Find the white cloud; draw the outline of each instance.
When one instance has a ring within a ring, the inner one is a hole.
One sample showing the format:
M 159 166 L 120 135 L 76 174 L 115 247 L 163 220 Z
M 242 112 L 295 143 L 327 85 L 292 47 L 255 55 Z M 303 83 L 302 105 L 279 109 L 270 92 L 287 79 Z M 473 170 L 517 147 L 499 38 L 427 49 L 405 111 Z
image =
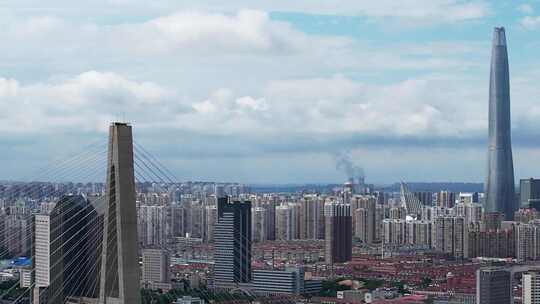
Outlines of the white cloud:
M 18 89 L 19 85 L 17 81 L 13 79 L 0 78 L 0 98 L 5 97 L 11 97 L 16 96 Z
M 524 16 L 520 21 L 520 25 L 528 29 L 536 29 L 540 28 L 540 16 Z
M 231 100 L 233 93 L 231 90 L 224 88 L 218 90 L 211 95 L 209 99 L 199 102 L 193 104 L 193 108 L 199 113 L 204 114 L 220 111 L 220 113 L 223 113 L 231 107 Z
M 235 102 L 239 107 L 247 109 L 254 111 L 266 111 L 269 109 L 269 105 L 266 102 L 264 98 L 260 98 L 256 99 L 251 97 L 252 96 L 246 96 L 238 98 Z
M 432 77 L 406 80 L 387 85 L 370 85 L 341 76 L 325 78 L 281 80 L 270 82 L 258 97 L 239 95 L 227 88 L 218 89 L 203 101 L 181 100 L 177 92 L 155 83 L 131 80 L 119 74 L 90 71 L 73 77 L 49 83 L 30 84 L 21 86 L 14 80 L 0 80 L 0 103 L 10 104 L 8 119 L 0 124 L 1 130 L 24 130 L 57 131 L 59 127 L 77 125 L 89 130 L 102 131 L 108 124 L 107 120 L 124 114 L 137 125 L 147 128 L 166 126 L 180 130 L 185 129 L 209 134 L 216 133 L 257 136 L 261 133 L 287 136 L 294 133 L 315 134 L 335 134 L 349 132 L 373 136 L 384 134 L 392 136 L 437 136 L 464 137 L 477 132 L 484 126 L 473 122 L 478 117 L 484 117 L 475 106 L 447 103 L 450 98 L 464 98 L 458 94 L 468 94 L 468 98 L 474 100 L 475 96 L 456 85 L 443 91 L 453 79 L 442 77 Z M 13 123 L 24 116 L 22 125 Z
M 227 52 L 234 51 L 279 51 L 283 49 L 295 48 L 295 42 L 291 36 L 302 36 L 299 32 L 293 31 L 286 23 L 272 22 L 266 12 L 253 10 L 241 10 L 232 16 L 221 13 L 205 13 L 198 11 L 182 11 L 169 15 L 153 19 L 143 23 L 128 24 L 110 28 L 111 40 L 119 39 L 122 43 L 126 41 L 132 46 L 144 51 L 193 51 Z
M 259 10 L 242 10 L 231 13 L 185 10 L 162 16 L 122 23 L 109 24 L 64 20 L 47 17 L 40 18 L 0 20 L 0 25 L 7 22 L 6 30 L 0 33 L 0 52 L 6 55 L 5 63 L 21 70 L 33 80 L 59 74 L 76 74 L 92 69 L 110 70 L 137 78 L 163 81 L 186 90 L 200 90 L 198 98 L 217 87 L 260 89 L 260 83 L 282 78 L 314 77 L 339 73 L 355 73 L 374 74 L 389 71 L 436 71 L 467 70 L 474 66 L 471 54 L 480 53 L 478 46 L 470 42 L 438 42 L 406 45 L 402 43 L 388 44 L 382 47 L 376 42 L 359 40 L 349 37 L 309 34 L 303 32 L 286 22 L 273 20 L 267 12 Z M 52 24 L 39 31 L 39 27 L 26 24 Z M 253 75 L 244 78 L 238 75 Z
M 150 82 L 136 82 L 113 73 L 105 73 L 90 71 L 58 82 L 18 85 L 15 80 L 0 79 L 0 103 L 6 111 L 5 119 L 0 122 L 0 130 L 14 132 L 43 132 L 58 131 L 58 128 L 65 127 L 71 128 L 76 127 L 81 130 L 98 131 L 106 129 L 109 122 L 124 115 L 135 118 L 143 124 L 147 122 L 153 122 L 153 118 L 147 114 L 151 111 L 162 118 L 166 118 L 166 112 L 161 112 L 160 107 L 171 95 L 170 91 Z
M 285 136 L 295 134 L 334 134 L 353 133 L 366 136 L 417 137 L 467 138 L 476 135 L 486 128 L 483 97 L 476 95 L 472 85 L 454 78 L 436 76 L 408 80 L 386 85 L 370 85 L 338 75 L 330 78 L 299 79 L 283 80 L 270 82 L 263 91 L 261 97 L 237 97 L 231 89 L 221 89 L 212 94 L 209 99 L 192 104 L 195 111 L 179 114 L 174 124 L 179 128 L 186 128 L 204 133 L 209 132 L 254 136 L 261 133 Z M 471 103 L 453 103 L 448 100 L 471 100 Z

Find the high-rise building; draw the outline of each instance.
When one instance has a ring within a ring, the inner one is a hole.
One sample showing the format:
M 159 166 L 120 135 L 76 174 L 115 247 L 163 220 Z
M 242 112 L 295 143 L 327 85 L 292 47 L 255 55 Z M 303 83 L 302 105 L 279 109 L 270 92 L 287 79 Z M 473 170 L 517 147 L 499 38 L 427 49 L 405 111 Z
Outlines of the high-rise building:
M 466 227 L 464 218 L 461 217 L 445 216 L 443 217 L 437 217 L 434 222 L 432 229 L 432 237 L 433 247 L 439 251 L 459 258 L 464 257 L 466 244 L 465 240 L 466 236 Z
M 303 197 L 300 203 L 300 234 L 300 239 L 317 239 L 321 238 L 319 232 L 324 225 L 324 200 L 317 196 L 313 195 L 307 195 Z
M 494 29 L 491 64 L 489 98 L 489 119 L 488 170 L 485 185 L 485 212 L 499 212 L 505 215 L 505 220 L 511 220 L 515 209 L 514 180 L 514 175 L 511 142 L 510 102 L 509 66 L 505 31 L 504 27 Z
M 275 217 L 276 240 L 289 240 L 298 239 L 298 227 L 299 213 L 295 204 L 289 204 L 276 207 L 275 212 L 276 212 Z
M 175 203 L 169 206 L 169 214 L 168 218 L 170 227 L 171 236 L 176 237 L 181 237 L 185 236 L 187 223 L 187 215 L 184 206 L 179 204 Z
M 516 230 L 515 243 L 516 241 L 516 258 L 520 261 L 527 261 L 536 260 L 540 259 L 540 223 L 536 221 L 531 222 L 533 223 L 525 224 L 518 224 Z
M 431 231 L 432 227 L 432 223 L 429 221 L 414 220 L 406 222 L 406 232 L 407 244 L 426 248 L 430 248 L 432 244 L 431 243 L 432 232 Z
M 383 235 L 382 239 L 385 244 L 401 245 L 407 243 L 406 230 L 406 221 L 402 219 L 384 219 L 383 222 Z
M 254 243 L 261 242 L 265 242 L 267 234 L 266 229 L 266 209 L 260 207 L 252 208 L 252 240 Z
M 536 271 L 533 271 L 522 274 L 522 304 L 536 304 L 540 303 L 540 273 Z
M 151 248 L 147 248 L 142 250 L 142 281 L 146 288 L 167 290 L 171 288 L 170 279 L 170 257 L 167 251 L 163 249 Z
M 402 207 L 391 207 L 393 208 L 389 208 L 388 213 L 389 211 L 389 219 L 405 219 L 407 214 L 407 212 L 406 208 Z
M 143 247 L 152 246 L 166 246 L 168 236 L 167 229 L 167 216 L 169 209 L 165 206 L 155 206 L 141 205 L 138 209 L 138 234 L 139 242 Z
M 31 226 L 30 219 L 27 215 L 18 213 L 11 213 L 3 217 L 3 229 L 0 234 L 3 234 L 3 246 L 5 246 L 5 252 L 10 256 L 29 255 L 31 248 Z
M 476 277 L 476 304 L 505 304 L 512 303 L 512 297 L 511 274 L 509 270 L 498 268 L 486 268 L 477 270 Z
M 516 247 L 516 229 L 515 225 L 511 225 L 502 229 L 492 230 L 494 229 L 485 229 L 481 224 L 478 223 L 469 225 L 467 235 L 467 247 L 465 251 L 467 258 L 482 257 L 511 258 L 515 257 Z
M 217 222 L 218 215 L 217 214 L 217 206 L 212 205 L 210 206 L 206 206 L 205 223 L 205 229 L 204 238 L 206 242 L 214 243 L 214 237 L 215 229 Z
M 450 208 L 454 207 L 456 200 L 456 195 L 454 192 L 446 191 L 441 191 L 437 193 L 437 206 L 440 207 L 446 208 Z
M 433 202 L 433 193 L 431 192 L 425 191 L 421 191 L 419 192 L 414 192 L 414 194 L 422 204 L 422 205 L 427 206 L 432 206 Z
M 349 204 L 347 204 L 336 202 L 330 202 L 325 204 L 325 208 L 324 212 L 325 218 L 325 255 L 327 264 L 341 263 L 350 261 L 352 257 L 352 225 L 351 208 Z
M 203 238 L 204 234 L 205 227 L 204 225 L 205 221 L 205 217 L 204 213 L 206 208 L 199 202 L 194 202 L 188 210 L 188 216 L 190 219 L 190 225 L 188 230 L 190 237 L 195 238 Z
M 94 246 L 99 243 L 102 236 L 102 222 L 95 209 L 85 197 L 78 195 L 67 195 L 60 199 L 50 214 L 39 214 L 34 216 L 34 233 L 33 260 L 35 271 L 35 283 L 33 292 L 34 304 L 57 304 L 65 303 L 68 297 L 89 297 L 94 298 L 98 296 L 94 287 L 98 285 L 98 272 L 100 261 L 101 248 Z
M 47 303 L 48 295 L 46 291 L 50 284 L 51 280 L 51 232 L 50 216 L 39 214 L 34 216 L 34 224 L 33 243 L 35 244 L 32 256 L 32 260 L 35 271 L 35 285 L 33 289 L 33 303 L 36 304 Z
M 215 262 L 214 269 L 214 283 L 216 287 L 229 287 L 237 284 L 250 282 L 251 278 L 251 239 L 252 235 L 251 210 L 251 202 L 247 201 L 230 201 L 228 197 L 220 197 L 218 200 L 218 219 L 214 236 L 215 248 L 214 258 Z
M 364 243 L 371 244 L 377 239 L 376 232 L 376 206 L 376 197 L 354 197 L 352 201 L 353 205 L 353 216 L 354 236 Z
M 454 215 L 459 216 L 464 218 L 467 225 L 474 223 L 477 223 L 482 221 L 483 214 L 483 210 L 481 205 L 476 203 L 469 203 L 465 202 L 465 203 L 460 202 L 454 206 Z
M 375 216 L 375 242 L 380 242 L 382 238 L 382 225 L 385 215 L 385 209 L 383 205 L 378 204 L 376 205 Z
M 101 267 L 100 276 L 100 293 L 99 304 L 113 303 L 118 304 L 141 304 L 139 281 L 139 266 L 137 236 L 137 215 L 135 195 L 135 183 L 134 174 L 132 129 L 128 124 L 115 122 L 110 126 L 108 156 L 106 201 L 105 212 L 103 221 L 104 225 L 103 234 Z
M 271 197 L 270 199 L 263 204 L 262 203 L 262 207 L 266 209 L 266 229 L 267 235 L 266 239 L 269 240 L 275 240 L 276 238 L 276 230 L 275 226 L 276 218 L 275 219 L 276 213 L 276 208 L 278 205 L 277 200 L 276 202 L 275 197 Z
M 533 208 L 540 212 L 540 179 L 528 178 L 530 179 L 520 179 L 520 208 Z

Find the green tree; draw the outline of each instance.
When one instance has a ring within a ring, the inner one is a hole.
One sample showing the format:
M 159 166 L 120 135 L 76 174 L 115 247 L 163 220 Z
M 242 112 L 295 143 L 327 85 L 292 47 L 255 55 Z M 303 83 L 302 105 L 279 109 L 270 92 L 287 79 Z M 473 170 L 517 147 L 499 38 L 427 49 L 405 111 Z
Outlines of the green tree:
M 322 288 L 319 294 L 320 296 L 325 297 L 334 297 L 337 295 L 337 291 L 349 290 L 350 288 L 351 287 L 345 285 L 341 285 L 338 283 L 344 279 L 337 279 L 335 280 L 323 281 L 322 284 Z
M 432 283 L 432 279 L 428 277 L 424 277 L 421 282 L 420 285 L 421 288 L 426 288 Z

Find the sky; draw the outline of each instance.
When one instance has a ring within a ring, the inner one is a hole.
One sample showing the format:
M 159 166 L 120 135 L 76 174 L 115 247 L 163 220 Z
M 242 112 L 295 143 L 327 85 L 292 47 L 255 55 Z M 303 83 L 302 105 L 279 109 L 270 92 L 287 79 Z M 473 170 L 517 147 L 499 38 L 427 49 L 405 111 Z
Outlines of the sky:
M 69 157 L 87 149 L 89 144 L 106 141 L 108 126 L 112 121 L 129 121 L 133 126 L 135 141 L 153 154 L 181 180 L 234 181 L 248 183 L 319 183 L 344 181 L 346 174 L 336 168 L 336 155 L 346 155 L 365 170 L 366 182 L 387 183 L 398 181 L 449 181 L 482 182 L 486 171 L 488 90 L 491 35 L 495 26 L 506 26 L 511 76 L 512 139 L 516 179 L 540 175 L 540 85 L 540 1 L 392 0 L 272 0 L 249 1 L 187 0 L 110 0 L 76 1 L 0 0 L 0 179 L 27 180 L 51 160 Z

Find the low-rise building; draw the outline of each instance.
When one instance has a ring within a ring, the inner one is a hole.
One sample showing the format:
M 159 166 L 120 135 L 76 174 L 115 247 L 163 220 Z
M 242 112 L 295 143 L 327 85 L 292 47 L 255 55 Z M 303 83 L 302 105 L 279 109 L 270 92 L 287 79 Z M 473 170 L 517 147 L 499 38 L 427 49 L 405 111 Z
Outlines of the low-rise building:
M 253 287 L 256 293 L 268 295 L 279 294 L 301 294 L 304 290 L 304 270 L 298 266 L 293 268 L 288 268 L 284 270 L 269 270 L 259 269 L 253 271 Z

